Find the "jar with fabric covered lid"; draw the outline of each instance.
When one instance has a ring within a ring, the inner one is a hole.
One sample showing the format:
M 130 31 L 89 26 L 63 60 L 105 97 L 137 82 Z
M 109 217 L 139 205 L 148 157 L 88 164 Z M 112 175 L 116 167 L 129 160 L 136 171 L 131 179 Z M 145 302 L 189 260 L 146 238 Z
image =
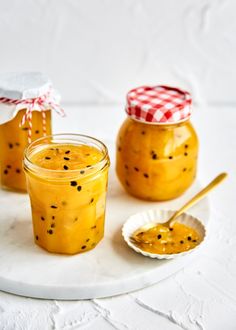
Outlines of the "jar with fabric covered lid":
M 132 195 L 145 200 L 161 201 L 173 199 L 184 193 L 191 185 L 196 177 L 198 150 L 198 140 L 197 135 L 190 121 L 192 106 L 192 101 L 189 93 L 180 89 L 167 86 L 142 86 L 128 92 L 126 110 L 128 117 L 123 124 L 120 129 L 117 140 L 117 147 L 116 170 L 119 179 L 126 191 Z
M 7 73 L 0 75 L 0 178 L 2 187 L 15 190 L 26 191 L 26 185 L 25 176 L 22 167 L 23 155 L 25 147 L 32 141 L 40 137 L 51 134 L 51 110 L 55 110 L 63 115 L 63 111 L 59 105 L 59 96 L 52 87 L 52 84 L 48 77 L 39 72 L 25 72 L 23 73 Z

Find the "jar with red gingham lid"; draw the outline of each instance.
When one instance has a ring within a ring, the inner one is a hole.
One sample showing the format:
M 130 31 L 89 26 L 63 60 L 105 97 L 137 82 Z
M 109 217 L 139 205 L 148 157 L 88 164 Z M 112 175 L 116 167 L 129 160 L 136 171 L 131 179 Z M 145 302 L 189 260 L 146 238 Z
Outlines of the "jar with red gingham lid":
M 32 141 L 40 137 L 51 134 L 51 110 L 55 110 L 63 116 L 63 112 L 59 105 L 59 95 L 53 88 L 49 78 L 40 72 L 24 72 L 22 73 L 6 73 L 0 75 L 0 175 L 1 187 L 21 191 L 26 191 L 26 187 L 25 176 L 22 169 L 23 154 L 26 146 Z
M 197 135 L 190 121 L 192 106 L 192 100 L 190 94 L 186 91 L 180 89 L 167 86 L 143 86 L 130 90 L 127 95 L 126 112 L 128 116 L 120 129 L 117 139 L 117 146 L 116 169 L 118 177 L 123 186 L 127 192 L 136 197 L 147 200 L 160 201 L 173 199 L 184 193 L 191 185 L 196 177 L 198 150 L 198 140 Z

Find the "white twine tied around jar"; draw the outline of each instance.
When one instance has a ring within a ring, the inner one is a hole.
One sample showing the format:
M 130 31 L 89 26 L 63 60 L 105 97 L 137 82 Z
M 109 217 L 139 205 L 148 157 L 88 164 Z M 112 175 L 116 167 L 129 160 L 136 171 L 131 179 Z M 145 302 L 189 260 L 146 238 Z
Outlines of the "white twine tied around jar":
M 19 126 L 20 127 L 21 127 L 27 122 L 29 123 L 28 138 L 28 142 L 31 143 L 32 137 L 32 111 L 35 110 L 40 110 L 42 114 L 43 137 L 44 136 L 46 136 L 46 111 L 49 110 L 53 110 L 58 114 L 63 117 L 65 117 L 65 113 L 63 109 L 61 107 L 55 100 L 54 96 L 51 89 L 46 93 L 38 97 L 34 98 L 23 99 L 17 100 L 19 99 L 11 99 L 3 97 L 0 98 L 0 103 L 3 103 L 11 105 L 16 105 L 16 110 L 25 109 L 26 109 L 26 111 L 22 118 L 21 122 Z

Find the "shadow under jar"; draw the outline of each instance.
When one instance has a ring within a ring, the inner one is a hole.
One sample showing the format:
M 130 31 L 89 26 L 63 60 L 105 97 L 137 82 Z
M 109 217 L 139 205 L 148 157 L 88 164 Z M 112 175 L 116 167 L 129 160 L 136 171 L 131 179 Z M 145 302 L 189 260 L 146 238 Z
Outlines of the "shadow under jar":
M 184 193 L 191 185 L 196 177 L 198 150 L 198 139 L 195 131 L 189 120 L 191 112 L 191 99 L 189 93 L 178 89 L 165 86 L 161 86 L 149 87 L 145 86 L 130 91 L 127 96 L 127 105 L 126 110 L 129 116 L 125 121 L 121 127 L 117 139 L 117 148 L 116 169 L 118 177 L 127 192 L 136 197 L 147 200 L 160 201 L 173 199 Z
M 31 204 L 35 243 L 50 252 L 68 254 L 80 253 L 93 249 L 104 236 L 104 224 L 108 171 L 110 163 L 106 146 L 101 142 L 93 138 L 87 136 L 72 134 L 58 134 L 39 139 L 29 145 L 25 153 L 24 164 L 24 168 L 26 175 L 28 192 L 30 197 Z

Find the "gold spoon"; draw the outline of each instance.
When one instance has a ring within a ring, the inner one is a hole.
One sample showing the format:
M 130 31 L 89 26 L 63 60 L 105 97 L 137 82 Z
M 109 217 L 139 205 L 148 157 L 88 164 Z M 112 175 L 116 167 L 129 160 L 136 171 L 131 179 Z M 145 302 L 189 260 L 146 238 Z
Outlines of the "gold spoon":
M 207 194 L 219 184 L 227 177 L 227 173 L 221 173 L 214 179 L 204 188 L 191 199 L 177 211 L 173 214 L 167 222 L 161 223 L 161 225 L 166 227 L 171 228 L 176 221 L 177 218 L 188 209 L 191 207 L 203 198 Z M 134 232 L 130 238 L 131 239 L 137 242 L 140 242 L 149 244 L 150 242 L 142 240 L 138 235 L 141 233 L 143 233 L 148 230 L 157 226 L 159 224 L 157 223 L 148 223 L 143 226 L 139 228 Z

